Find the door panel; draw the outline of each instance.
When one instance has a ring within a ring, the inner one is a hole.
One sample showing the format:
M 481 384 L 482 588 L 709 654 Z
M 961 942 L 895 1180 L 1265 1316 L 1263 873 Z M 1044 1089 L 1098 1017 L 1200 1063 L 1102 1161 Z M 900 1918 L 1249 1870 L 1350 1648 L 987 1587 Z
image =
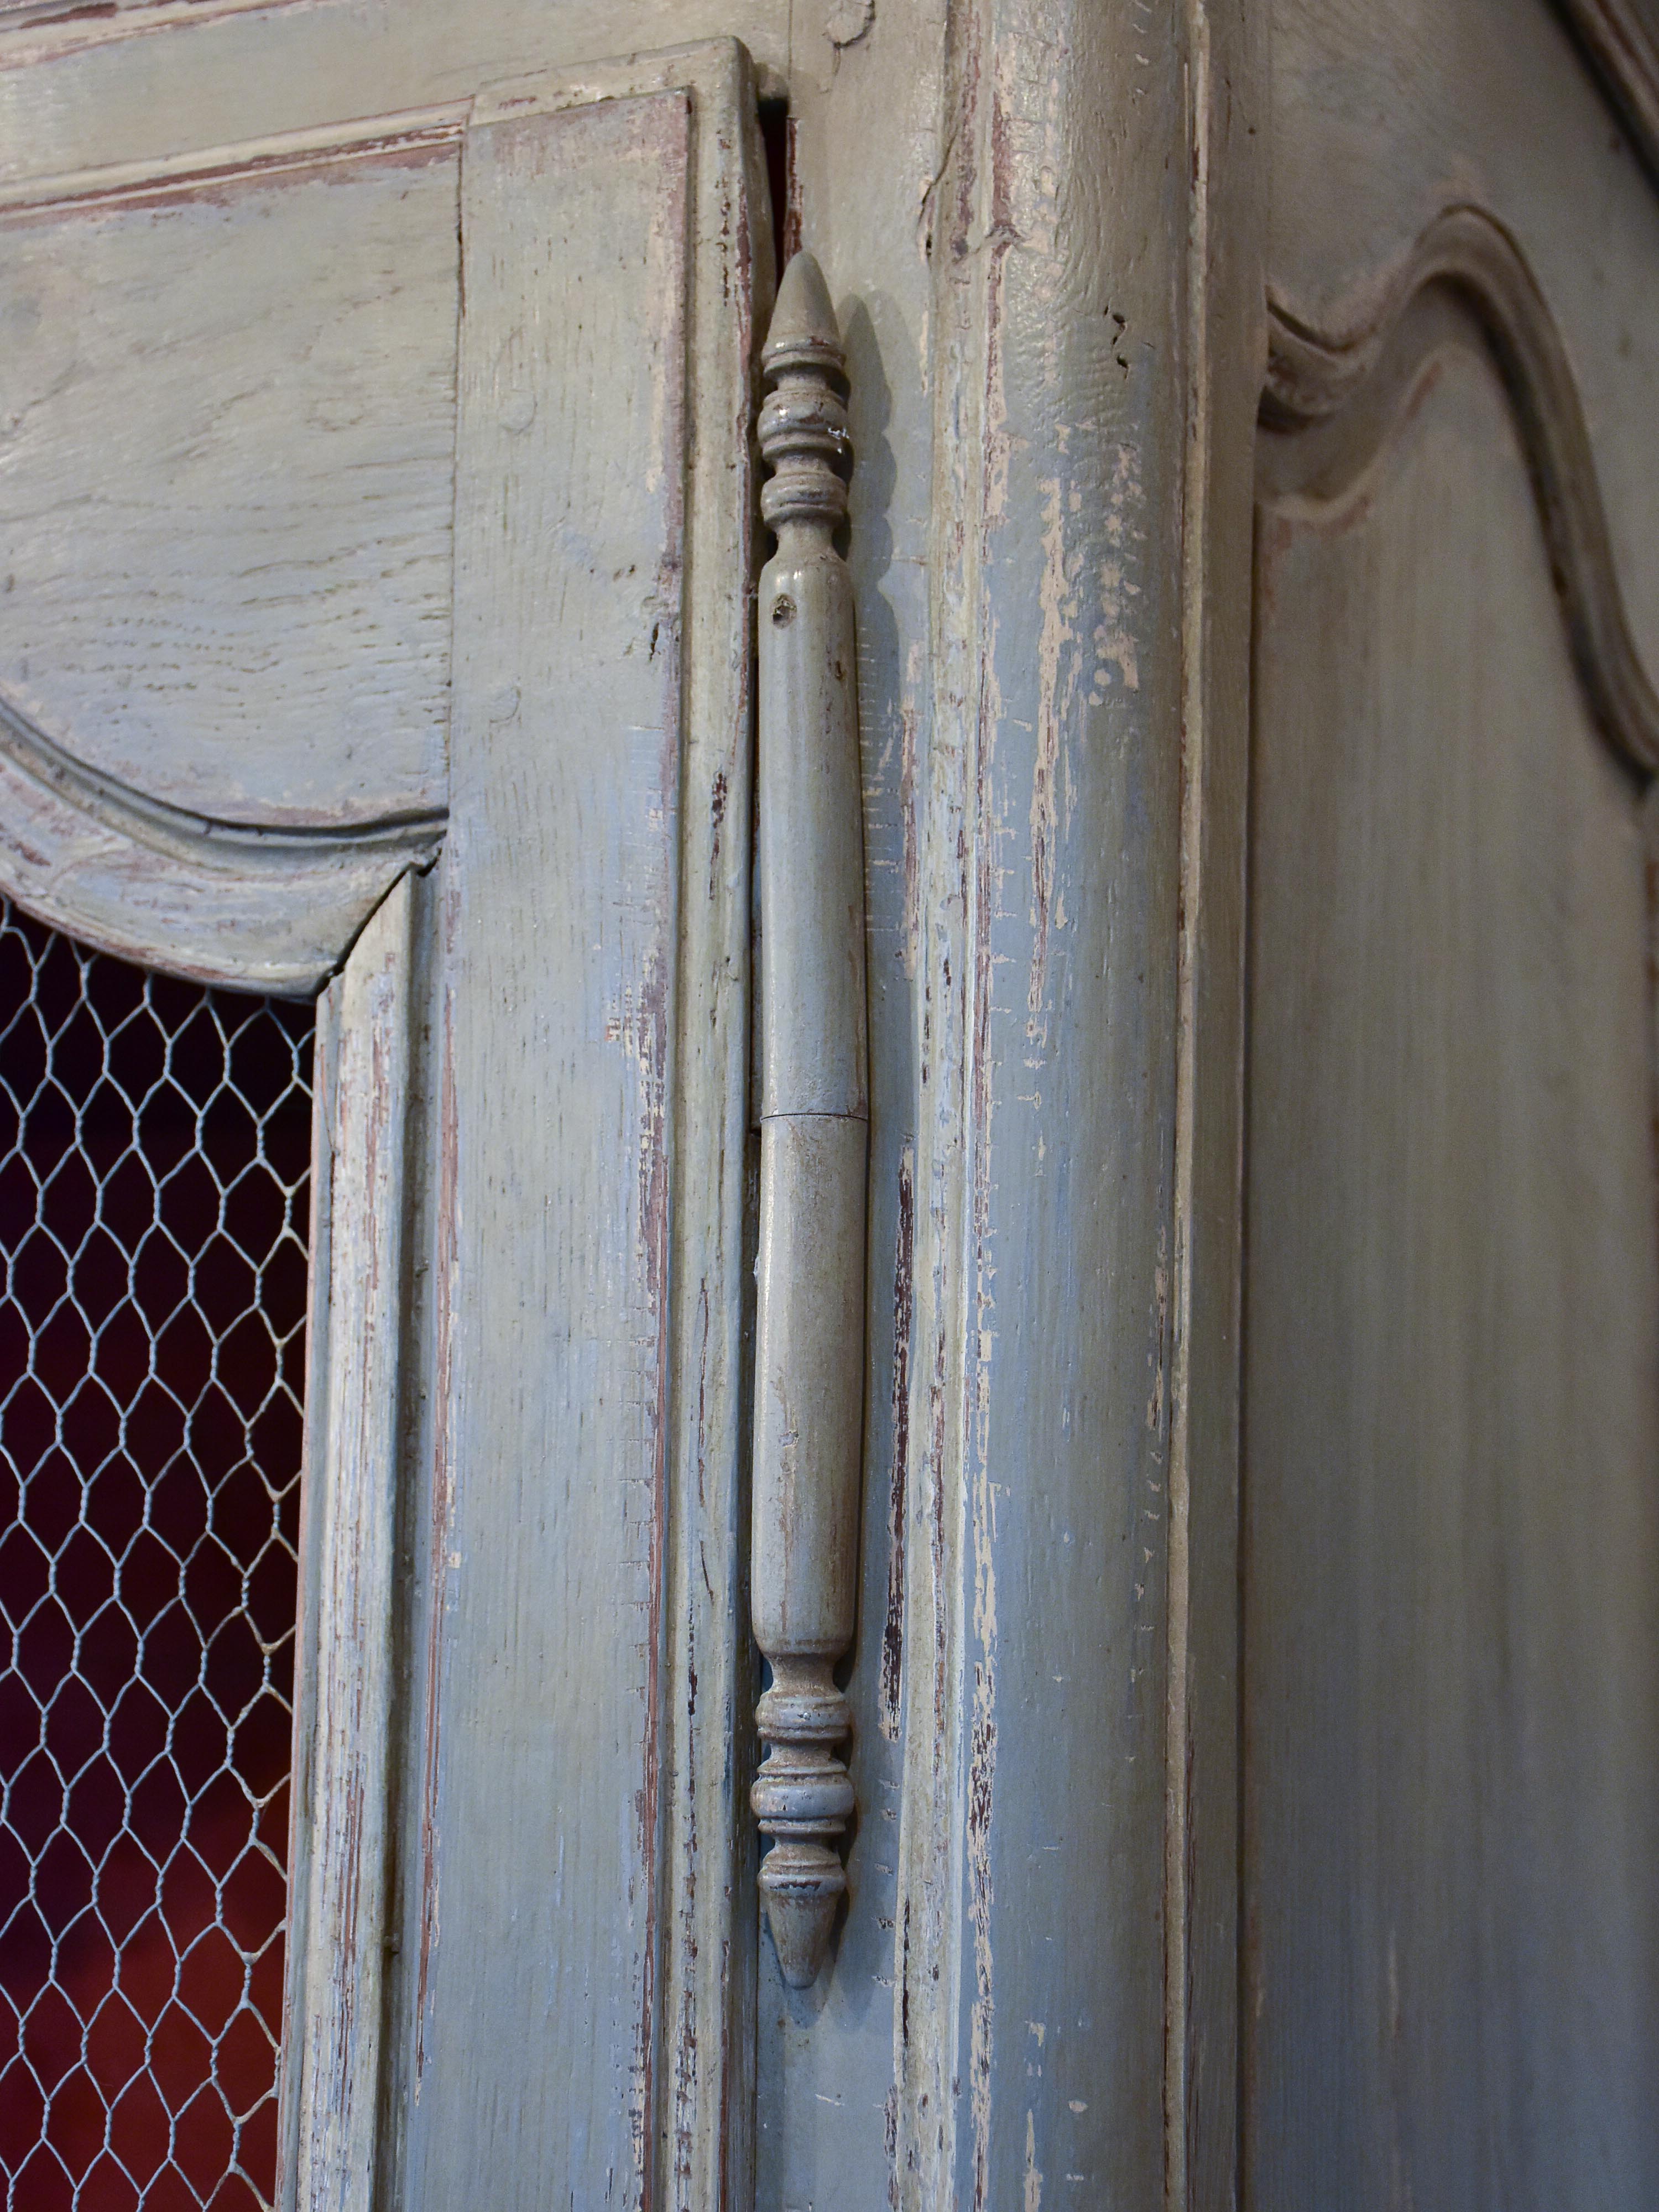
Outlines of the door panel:
M 412 1300 L 421 1397 L 406 1407 L 403 1535 L 416 1595 L 402 1622 L 403 1682 L 380 2185 L 396 2202 L 506 2206 L 647 2202 L 672 2141 L 690 2201 L 717 2201 L 732 2148 L 732 2020 L 744 1993 L 729 1915 L 742 1801 L 731 1753 L 738 1711 L 738 1363 L 746 1050 L 747 855 L 725 826 L 748 819 L 751 339 L 770 264 L 746 58 L 729 45 L 481 93 L 462 148 L 462 285 L 449 816 L 433 884 L 417 1108 L 423 1146 Z
M 718 2203 L 741 2186 L 754 1932 L 732 1910 L 748 1833 L 736 1735 L 753 1702 L 738 1641 L 738 1366 L 746 1079 L 753 332 L 773 272 L 751 68 L 734 42 L 527 77 L 479 70 L 413 115 L 364 102 L 365 80 L 272 67 L 288 13 L 265 24 L 264 119 L 247 76 L 231 70 L 169 143 L 126 54 L 94 87 L 73 52 L 30 77 L 66 100 L 79 165 L 13 187 L 1 209 L 10 441 L 0 480 L 15 619 L 0 620 L 0 884 L 58 924 L 186 974 L 309 997 L 321 986 L 318 1162 L 280 2202 L 299 2205 Z
M 1647 2203 L 1659 2187 L 1651 2089 L 1659 2045 L 1659 1918 L 1650 1879 L 1659 1829 L 1659 1196 L 1654 1180 L 1646 872 L 1639 782 L 1592 725 L 1567 647 L 1523 457 L 1498 377 L 1473 334 L 1433 352 L 1376 459 L 1331 500 L 1271 500 L 1261 520 L 1256 664 L 1246 1382 L 1247 1964 L 1244 1999 L 1252 2203 L 1584 2207 Z
M 424 2202 L 478 2201 L 530 2207 L 558 2192 L 602 2203 L 630 2170 L 643 2188 L 652 2118 L 664 1501 L 666 1477 L 668 1158 L 662 1142 L 671 1084 L 685 477 L 685 325 L 690 113 L 683 92 L 488 125 L 469 140 L 464 214 L 469 304 L 464 344 L 454 757 L 441 1008 L 439 1266 L 447 1289 L 432 1534 L 435 1643 L 430 1659 L 410 2155 L 411 2187 Z
M 1650 187 L 1542 9 L 1484 33 L 1463 12 L 1284 9 L 1276 15 L 1273 356 L 1258 445 L 1250 803 L 1243 1386 L 1242 2183 L 1251 2206 L 1638 2207 L 1659 2194 L 1659 1917 L 1651 1884 L 1659 1820 L 1659 1182 L 1656 1174 L 1649 779 L 1659 760 L 1652 514 L 1659 477 L 1651 406 L 1659 227 Z
M 359 823 L 442 807 L 448 654 L 458 279 L 459 142 L 454 130 L 331 147 L 270 146 L 182 173 L 67 186 L 5 214 L 0 523 L 7 559 L 0 690 L 15 711 L 83 765 L 167 802 L 222 819 L 290 825 Z

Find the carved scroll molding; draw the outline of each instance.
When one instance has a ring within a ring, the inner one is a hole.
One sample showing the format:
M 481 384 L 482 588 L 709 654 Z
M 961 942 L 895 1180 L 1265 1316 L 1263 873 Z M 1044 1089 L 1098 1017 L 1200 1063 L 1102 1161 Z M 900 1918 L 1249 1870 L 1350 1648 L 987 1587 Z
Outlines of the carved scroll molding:
M 313 994 L 338 966 L 369 916 L 398 877 L 434 855 L 442 835 L 443 816 L 422 813 L 344 830 L 266 830 L 200 816 L 149 797 L 79 763 L 0 700 L 0 890 L 46 922 L 102 950 L 204 983 L 295 996 Z
M 1656 181 L 1659 181 L 1659 38 L 1637 0 L 1557 0 L 1557 3 Z
M 1659 771 L 1659 698 L 1637 652 L 1623 605 L 1585 418 L 1566 350 L 1538 284 L 1515 241 L 1493 218 L 1472 207 L 1446 210 L 1422 234 L 1381 308 L 1362 328 L 1335 337 L 1312 328 L 1269 294 L 1270 362 L 1261 407 L 1260 477 L 1266 494 L 1336 499 L 1374 460 L 1439 350 L 1451 343 L 1478 343 L 1495 363 L 1526 455 L 1551 566 L 1577 669 L 1592 714 L 1613 745 L 1644 773 Z

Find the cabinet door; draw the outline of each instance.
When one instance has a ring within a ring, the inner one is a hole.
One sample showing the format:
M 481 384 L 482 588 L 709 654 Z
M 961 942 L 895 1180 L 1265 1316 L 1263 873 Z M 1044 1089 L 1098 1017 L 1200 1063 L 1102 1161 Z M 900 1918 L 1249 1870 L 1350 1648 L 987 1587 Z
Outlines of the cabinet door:
M 283 43 L 311 10 L 230 20 L 255 70 L 203 60 L 198 36 L 50 39 L 32 10 L 6 79 L 21 156 L 0 192 L 5 611 L 0 621 L 0 888 L 56 932 L 219 991 L 315 1001 L 315 1129 L 280 2122 L 247 2156 L 246 2191 L 295 2207 L 629 2205 L 652 2200 L 672 2109 L 677 2175 L 691 2202 L 714 2203 L 741 2113 L 731 2019 L 746 1953 L 729 1919 L 739 1840 L 738 1522 L 739 1255 L 746 1117 L 752 333 L 773 274 L 751 65 L 734 40 L 550 72 L 505 9 L 441 42 L 417 24 L 374 67 L 359 15 L 332 11 L 331 68 Z M 178 2181 L 57 2160 L 53 2203 L 160 2203 Z M 8 2181 L 51 2136 L 52 2081 L 29 2142 L 8 2121 Z M 665 9 L 622 25 L 621 48 L 660 44 Z
M 1259 442 L 1250 817 L 1243 1495 L 1244 1953 L 1242 1994 L 1244 2198 L 1253 2207 L 1638 2207 L 1659 2196 L 1659 1190 L 1655 1170 L 1652 775 L 1659 765 L 1659 217 L 1652 143 L 1626 137 L 1558 18 L 1541 6 L 1326 9 L 1286 0 L 1273 22 L 1268 380 Z M 1632 113 L 1654 90 L 1635 72 L 1625 82 Z

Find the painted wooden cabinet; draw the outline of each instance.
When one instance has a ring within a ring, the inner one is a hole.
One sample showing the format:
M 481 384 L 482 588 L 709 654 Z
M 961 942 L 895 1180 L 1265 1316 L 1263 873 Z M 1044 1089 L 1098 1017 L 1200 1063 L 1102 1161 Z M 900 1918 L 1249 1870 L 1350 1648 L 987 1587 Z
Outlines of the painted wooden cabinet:
M 1642 2209 L 1659 2198 L 1659 1240 L 1651 781 L 1659 753 L 1659 24 L 1641 0 L 121 0 L 0 9 L 0 890 L 29 923 L 188 983 L 315 1007 L 308 1312 L 275 2181 L 283 2212 L 1121 2208 Z M 49 2081 L 27 2031 L 29 1958 L 2 1930 L 0 2171 L 87 2210 L 173 2198 L 52 2146 L 52 2100 L 101 2082 L 89 2027 Z M 830 1929 L 780 1966 L 762 1892 Z

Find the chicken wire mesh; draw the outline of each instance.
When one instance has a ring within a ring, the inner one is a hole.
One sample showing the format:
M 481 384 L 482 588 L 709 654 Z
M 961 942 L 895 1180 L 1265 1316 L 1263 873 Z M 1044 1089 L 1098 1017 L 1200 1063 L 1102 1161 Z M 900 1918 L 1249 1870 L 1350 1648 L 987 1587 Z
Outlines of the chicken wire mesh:
M 153 2212 L 266 2203 L 274 2186 L 307 1269 L 312 1009 L 189 987 L 84 950 L 0 902 L 0 2167 L 8 2212 Z

